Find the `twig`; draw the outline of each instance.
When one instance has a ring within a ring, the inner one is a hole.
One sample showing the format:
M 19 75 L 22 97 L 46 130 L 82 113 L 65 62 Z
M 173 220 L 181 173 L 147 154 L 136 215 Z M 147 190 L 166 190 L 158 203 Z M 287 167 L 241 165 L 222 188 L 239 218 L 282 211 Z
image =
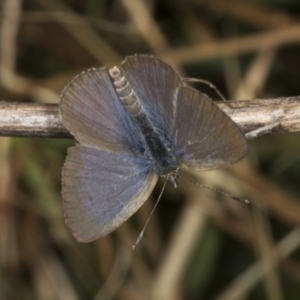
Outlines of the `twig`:
M 298 23 L 299 19 L 278 9 L 274 9 L 272 6 L 262 5 L 248 1 L 234 0 L 190 0 L 192 4 L 199 6 L 203 9 L 203 6 L 205 6 L 212 11 L 221 15 L 226 15 L 231 17 L 244 23 L 248 24 L 252 26 L 264 28 L 271 27 L 280 27 Z
M 14 12 L 8 16 L 5 16 L 2 20 L 2 24 L 0 34 L 1 38 L 0 51 L 0 76 L 3 76 L 3 73 L 8 72 L 13 72 L 15 68 L 16 48 L 16 41 L 19 27 L 19 23 L 21 11 L 21 5 L 22 5 L 21 1 L 4 1 L 2 5 L 3 5 L 3 11 L 7 12 L 12 11 L 10 12 Z
M 37 137 L 70 138 L 71 136 L 69 132 L 64 127 L 60 118 L 57 104 L 22 103 L 14 103 L 2 101 L 0 104 L 0 136 L 23 137 Z
M 159 28 L 151 15 L 151 13 L 148 9 L 144 1 L 138 0 L 134 1 L 128 0 L 121 0 L 122 5 L 124 6 L 131 18 L 134 24 L 141 35 L 150 47 L 154 53 L 159 53 L 163 50 L 168 49 L 168 43 L 162 32 Z
M 228 101 L 232 108 L 221 102 L 215 102 L 219 107 L 234 120 L 247 135 L 247 138 L 255 138 L 266 133 L 285 132 L 296 132 L 300 131 L 300 96 L 295 97 L 255 100 Z M 72 138 L 63 125 L 59 113 L 57 104 L 21 103 L 13 103 L 4 101 L 0 101 L 0 136 L 23 137 Z
M 169 51 L 160 57 L 163 61 L 172 63 L 172 62 L 176 61 L 178 65 L 211 59 L 221 57 L 228 57 L 245 53 L 261 51 L 262 50 L 276 48 L 281 46 L 300 42 L 300 25 L 293 25 L 282 28 L 269 30 L 264 32 L 231 39 L 214 41 L 207 43 L 198 43 L 191 46 L 183 47 Z
M 72 36 L 92 55 L 97 61 L 102 62 L 106 62 L 112 64 L 114 64 L 121 61 L 121 58 L 117 52 L 103 39 L 101 37 L 96 31 L 92 29 L 86 21 L 77 14 L 70 9 L 63 1 L 57 0 L 48 1 L 46 0 L 38 0 L 38 3 L 48 10 L 49 14 L 53 13 L 53 18 Z M 71 25 L 61 20 L 61 18 L 55 13 L 58 11 L 66 12 L 72 16 L 74 23 L 75 21 L 81 27 Z M 101 51 L 98 50 L 101 49 Z
M 233 281 L 221 295 L 220 295 L 215 299 L 220 300 L 231 300 L 244 299 L 252 288 L 255 286 L 262 276 L 267 272 L 271 272 L 273 270 L 270 268 L 267 270 L 262 268 L 262 261 L 257 261 Z M 274 256 L 281 260 L 282 259 L 288 256 L 299 247 L 300 243 L 299 234 L 299 229 L 297 228 L 291 231 L 283 238 L 278 242 L 274 250 L 270 255 Z

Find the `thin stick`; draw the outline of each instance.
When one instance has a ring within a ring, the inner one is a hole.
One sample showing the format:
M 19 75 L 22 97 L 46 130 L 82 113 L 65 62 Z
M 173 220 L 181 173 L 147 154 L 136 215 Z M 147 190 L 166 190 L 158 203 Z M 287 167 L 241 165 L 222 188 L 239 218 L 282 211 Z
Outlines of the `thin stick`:
M 232 56 L 236 55 L 240 55 L 244 53 L 258 52 L 262 50 L 274 48 L 290 44 L 299 43 L 300 41 L 300 25 L 294 25 L 278 29 L 271 30 L 260 33 L 224 40 L 212 41 L 208 43 L 198 43 L 193 45 L 170 50 L 166 54 L 159 56 L 162 60 L 168 63 L 176 62 L 176 65 L 181 65 L 189 63 L 193 63 L 215 58 Z
M 244 133 L 248 133 L 257 130 L 256 134 L 249 134 L 246 138 L 255 138 L 265 134 L 281 132 L 300 132 L 300 96 L 298 97 L 291 97 L 246 101 L 248 100 L 233 101 L 229 101 L 230 105 L 235 109 L 231 109 L 222 102 L 215 102 L 219 107 L 237 123 Z M 0 136 L 21 137 L 69 138 L 73 137 L 63 125 L 59 112 L 57 104 L 21 103 L 16 103 L 0 101 Z M 263 128 L 268 130 L 259 130 Z

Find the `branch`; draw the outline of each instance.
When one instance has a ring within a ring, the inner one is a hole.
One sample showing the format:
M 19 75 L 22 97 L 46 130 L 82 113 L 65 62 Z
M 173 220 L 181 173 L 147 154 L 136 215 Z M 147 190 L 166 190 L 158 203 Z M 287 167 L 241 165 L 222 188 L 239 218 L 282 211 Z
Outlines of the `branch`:
M 63 138 L 71 138 L 72 136 L 63 125 L 59 114 L 58 105 L 56 104 L 24 103 L 10 103 L 12 102 L 0 101 L 0 136 L 21 137 L 30 137 Z
M 237 123 L 249 139 L 254 138 L 267 133 L 284 132 L 295 132 L 300 131 L 300 96 L 294 97 L 270 99 L 254 100 L 229 101 L 231 108 L 223 102 L 216 102 L 217 105 Z M 71 138 L 71 135 L 62 124 L 57 104 L 21 103 L 15 103 L 0 101 L 0 136 L 21 137 L 67 138 Z
M 178 65 L 188 64 L 219 57 L 227 57 L 240 55 L 244 53 L 257 52 L 267 49 L 274 49 L 287 44 L 299 43 L 300 39 L 300 27 L 299 24 L 277 29 L 274 29 L 260 33 L 224 40 L 218 40 L 207 43 L 199 43 L 192 45 L 169 50 L 165 55 L 160 55 L 160 58 L 167 63 L 171 63 L 175 61 Z

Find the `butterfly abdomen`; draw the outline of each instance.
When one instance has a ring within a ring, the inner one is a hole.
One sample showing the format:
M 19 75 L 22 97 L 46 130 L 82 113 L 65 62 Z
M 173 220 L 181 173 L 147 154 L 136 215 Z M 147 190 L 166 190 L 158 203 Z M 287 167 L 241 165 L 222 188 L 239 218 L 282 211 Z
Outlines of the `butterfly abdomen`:
M 136 95 L 130 84 L 126 79 L 125 77 L 117 67 L 112 67 L 114 68 L 109 69 L 109 73 L 113 81 L 113 83 L 116 89 L 116 91 L 121 101 L 126 108 L 130 115 L 134 117 L 140 114 L 142 109 L 141 105 L 138 100 Z

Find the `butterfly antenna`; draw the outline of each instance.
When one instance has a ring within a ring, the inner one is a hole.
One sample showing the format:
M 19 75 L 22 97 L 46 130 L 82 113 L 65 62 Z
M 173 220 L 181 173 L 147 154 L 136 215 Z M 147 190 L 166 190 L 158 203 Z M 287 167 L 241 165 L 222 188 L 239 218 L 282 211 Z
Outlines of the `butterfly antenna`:
M 133 251 L 140 242 L 144 234 L 144 232 L 157 206 L 161 198 L 166 185 L 167 181 L 165 181 L 161 191 L 157 200 L 144 226 L 136 241 L 132 247 Z
M 184 80 L 191 82 L 198 82 L 203 83 L 207 85 L 215 91 L 225 104 L 231 108 L 234 108 L 231 105 L 220 91 L 216 86 L 209 81 L 203 79 L 191 78 L 184 78 Z
M 179 177 L 187 181 L 188 182 L 205 189 L 216 192 L 232 199 L 245 204 L 249 204 L 250 203 L 248 199 L 238 197 L 225 192 L 218 189 L 212 188 L 194 181 L 190 179 L 185 177 L 180 174 Z

